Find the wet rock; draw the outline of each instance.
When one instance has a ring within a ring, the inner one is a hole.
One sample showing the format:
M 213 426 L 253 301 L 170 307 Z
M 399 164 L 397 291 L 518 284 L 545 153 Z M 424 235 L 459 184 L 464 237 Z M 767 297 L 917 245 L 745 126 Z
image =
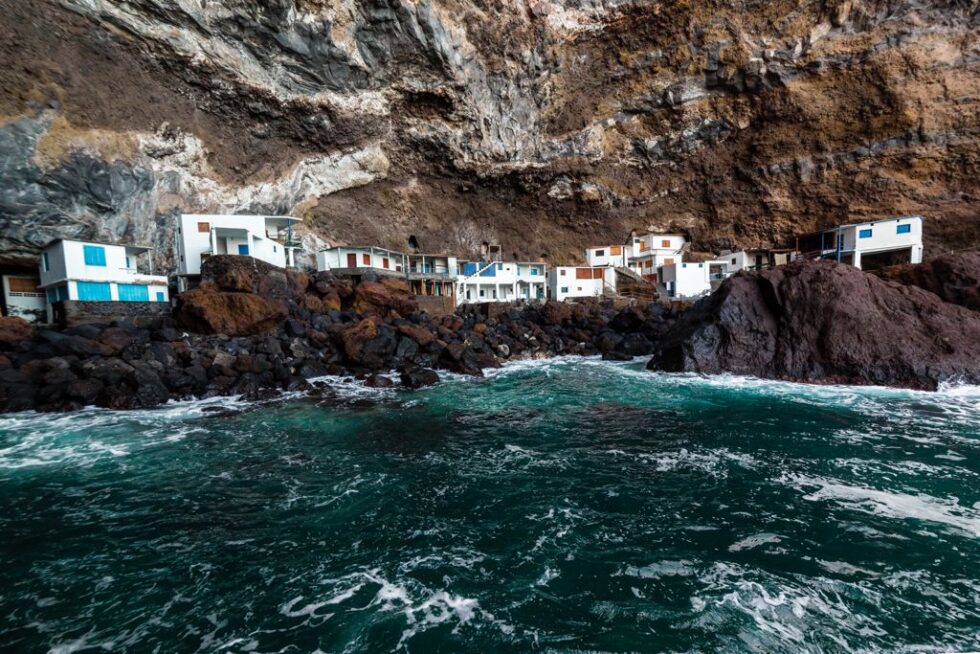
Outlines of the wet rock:
M 425 368 L 414 367 L 403 371 L 400 376 L 401 384 L 407 388 L 416 389 L 437 384 L 440 380 L 438 375 L 435 371 Z

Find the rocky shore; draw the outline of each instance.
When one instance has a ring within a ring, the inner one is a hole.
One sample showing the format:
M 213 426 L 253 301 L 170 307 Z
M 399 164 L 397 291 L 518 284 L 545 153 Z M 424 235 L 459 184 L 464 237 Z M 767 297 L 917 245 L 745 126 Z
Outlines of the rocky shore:
M 874 384 L 934 390 L 943 382 L 980 383 L 980 312 L 976 311 L 980 288 L 980 257 L 976 253 L 940 257 L 933 262 L 886 271 L 881 278 L 846 265 L 825 261 L 796 263 L 761 272 L 739 274 L 725 281 L 716 292 L 687 311 L 659 342 L 648 368 L 656 370 L 738 374 L 814 383 Z
M 358 284 L 325 272 L 312 275 L 278 269 L 248 257 L 220 256 L 206 261 L 200 287 L 180 295 L 173 317 L 146 321 L 119 320 L 108 324 L 85 324 L 62 330 L 36 329 L 16 318 L 0 318 L 0 411 L 69 411 L 89 405 L 119 409 L 152 407 L 174 399 L 229 395 L 259 399 L 287 390 L 329 393 L 329 383 L 314 386 L 308 380 L 326 375 L 352 375 L 371 385 L 393 385 L 389 371 L 395 371 L 403 386 L 414 388 L 438 382 L 438 369 L 475 376 L 510 359 L 575 354 L 623 359 L 650 354 L 656 341 L 669 329 L 677 315 L 658 305 L 617 310 L 599 303 L 513 306 L 487 316 L 485 307 L 464 308 L 459 314 L 435 318 L 419 311 L 403 280 L 365 278 Z

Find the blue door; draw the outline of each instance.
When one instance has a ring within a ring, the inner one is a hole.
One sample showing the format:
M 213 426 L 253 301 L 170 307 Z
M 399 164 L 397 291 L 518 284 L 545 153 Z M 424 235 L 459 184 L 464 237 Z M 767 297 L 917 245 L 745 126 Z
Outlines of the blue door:
M 238 247 L 238 254 L 246 256 L 249 255 L 249 246 L 246 244 L 239 244 Z
M 110 283 L 106 282 L 87 282 L 77 281 L 78 299 L 82 301 L 111 301 Z
M 147 285 L 131 284 L 118 284 L 119 301 L 130 302 L 148 302 L 150 298 Z
M 159 302 L 165 302 L 164 293 L 162 292 L 157 291 L 159 292 L 156 292 L 156 301 Z

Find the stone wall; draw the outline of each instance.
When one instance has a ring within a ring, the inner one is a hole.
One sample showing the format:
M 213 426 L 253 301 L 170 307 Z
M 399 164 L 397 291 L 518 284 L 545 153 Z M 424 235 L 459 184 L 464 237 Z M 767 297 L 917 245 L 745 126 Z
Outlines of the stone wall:
M 422 296 L 416 295 L 415 298 L 418 304 L 419 310 L 427 313 L 432 316 L 438 317 L 453 314 L 455 310 L 454 298 L 446 296 Z
M 124 319 L 130 319 L 139 324 L 146 323 L 155 318 L 171 316 L 171 307 L 169 303 L 161 302 L 108 302 L 74 301 L 70 300 L 53 303 L 54 322 L 64 328 L 86 323 L 109 323 L 115 320 Z

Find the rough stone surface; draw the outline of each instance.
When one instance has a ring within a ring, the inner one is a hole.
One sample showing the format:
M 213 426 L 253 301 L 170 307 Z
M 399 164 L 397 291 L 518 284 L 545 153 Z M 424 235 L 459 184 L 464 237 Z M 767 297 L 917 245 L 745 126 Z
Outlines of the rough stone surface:
M 980 311 L 980 251 L 951 255 L 944 255 L 923 264 L 902 266 L 885 269 L 878 274 L 881 278 L 920 287 L 935 294 L 947 302 L 958 304 L 975 311 Z
M 249 293 L 218 292 L 205 289 L 195 289 L 184 293 L 180 296 L 175 314 L 178 325 L 199 333 L 212 334 L 223 334 L 234 336 L 257 334 L 274 328 L 286 320 L 287 312 L 285 305 L 280 301 Z
M 182 211 L 290 212 L 306 219 L 296 230 L 311 252 L 324 241 L 373 243 L 402 248 L 412 234 L 426 247 L 472 256 L 484 240 L 500 241 L 507 256 L 579 258 L 581 246 L 622 238 L 634 226 L 687 232 L 699 249 L 777 244 L 798 232 L 847 220 L 916 212 L 928 216 L 926 256 L 976 243 L 979 231 L 980 17 L 974 3 L 943 0 L 827 0 L 819 2 L 581 0 L 524 1 L 241 0 L 214 2 L 159 0 L 12 0 L 0 4 L 0 262 L 33 261 L 41 245 L 57 235 L 154 244 L 158 266 L 172 264 L 173 216 Z
M 725 281 L 717 292 L 694 305 L 660 340 L 648 367 L 657 370 L 709 373 L 725 372 L 807 382 L 891 385 L 932 390 L 945 381 L 980 382 L 980 313 L 941 300 L 938 296 L 920 288 L 884 281 L 850 266 L 825 261 L 798 263 L 763 272 L 739 274 Z

